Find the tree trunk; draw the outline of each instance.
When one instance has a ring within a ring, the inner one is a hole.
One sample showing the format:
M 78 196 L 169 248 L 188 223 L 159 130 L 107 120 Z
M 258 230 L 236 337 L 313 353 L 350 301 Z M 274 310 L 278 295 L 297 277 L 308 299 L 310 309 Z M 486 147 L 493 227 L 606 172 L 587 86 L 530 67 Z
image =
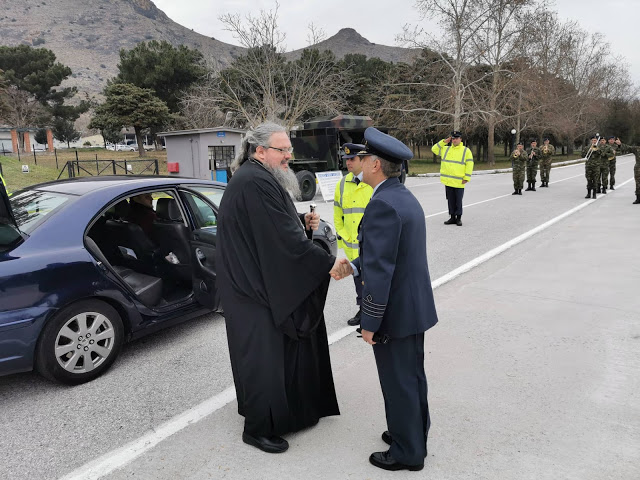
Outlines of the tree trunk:
M 493 116 L 490 116 L 488 121 L 487 150 L 487 157 L 488 163 L 492 166 L 496 165 L 495 164 L 495 120 Z
M 145 151 L 143 147 L 143 143 L 141 131 L 142 131 L 141 127 L 134 127 L 138 149 L 139 155 L 140 157 L 145 156 Z

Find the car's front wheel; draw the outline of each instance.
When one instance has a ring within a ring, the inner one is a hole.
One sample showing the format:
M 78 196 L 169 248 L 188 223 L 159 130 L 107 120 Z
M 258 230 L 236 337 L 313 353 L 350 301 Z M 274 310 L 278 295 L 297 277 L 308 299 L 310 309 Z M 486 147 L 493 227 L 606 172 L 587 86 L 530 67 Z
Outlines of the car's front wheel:
M 58 312 L 45 327 L 39 340 L 36 353 L 36 368 L 40 374 L 52 380 L 73 385 L 91 381 L 106 371 L 116 359 L 122 345 L 124 336 L 122 320 L 114 308 L 100 300 L 84 300 L 71 305 Z

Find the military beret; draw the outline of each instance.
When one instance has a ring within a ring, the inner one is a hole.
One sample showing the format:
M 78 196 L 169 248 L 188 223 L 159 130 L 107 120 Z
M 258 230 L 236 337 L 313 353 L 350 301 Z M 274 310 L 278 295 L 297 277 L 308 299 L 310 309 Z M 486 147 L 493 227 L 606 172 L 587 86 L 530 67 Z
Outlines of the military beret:
M 532 139 L 531 138 L 530 143 L 532 143 L 536 142 L 537 144 L 537 139 Z
M 460 138 L 462 137 L 462 133 L 459 131 L 452 131 L 450 135 L 453 138 Z
M 547 136 L 546 138 L 545 136 L 544 141 L 550 141 L 550 140 Z
M 389 135 L 384 133 L 373 127 L 369 127 L 364 131 L 365 147 L 365 154 L 378 155 L 387 160 L 393 163 L 400 164 L 404 161 L 411 159 L 413 157 L 413 153 L 409 147 L 399 140 Z
M 597 136 L 593 135 L 594 136 L 590 137 L 591 140 L 596 139 L 597 139 Z
M 359 152 L 363 151 L 365 149 L 365 145 L 361 144 L 351 143 L 345 143 L 342 147 L 341 157 L 344 159 L 348 159 L 353 158 L 357 156 Z
M 523 144 L 521 141 L 516 144 L 518 145 L 523 145 Z
M 609 136 L 608 139 L 614 139 L 614 141 L 616 137 L 614 136 Z

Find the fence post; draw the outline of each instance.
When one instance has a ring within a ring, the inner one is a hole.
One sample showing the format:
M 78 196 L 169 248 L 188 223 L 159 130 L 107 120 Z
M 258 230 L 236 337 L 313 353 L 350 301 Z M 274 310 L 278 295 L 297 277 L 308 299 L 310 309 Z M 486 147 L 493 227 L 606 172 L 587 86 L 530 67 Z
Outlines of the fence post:
M 96 170 L 98 177 L 100 174 L 98 159 L 98 156 L 97 154 L 95 155 L 96 159 Z
M 20 151 L 20 147 L 19 144 L 17 150 L 19 163 L 21 162 Z
M 54 152 L 56 164 L 56 169 L 58 169 L 58 167 L 59 169 L 58 164 L 57 149 L 54 149 Z
M 115 160 L 110 161 L 112 162 L 113 175 L 116 175 L 117 174 L 116 169 L 116 165 Z
M 127 162 L 126 158 L 124 161 L 124 166 L 125 174 L 128 175 Z
M 156 159 L 154 160 L 155 166 L 155 174 L 158 175 L 159 175 L 159 169 L 158 160 Z
M 68 174 L 69 178 L 71 178 L 75 177 L 75 172 L 72 161 L 68 162 L 67 161 L 66 167 L 67 165 Z
M 34 160 L 35 165 L 37 165 L 37 159 L 36 155 L 35 146 L 36 145 L 32 144 Z
M 77 175 L 80 176 L 80 168 L 79 164 L 78 153 L 77 148 L 75 151 L 76 163 L 77 171 Z

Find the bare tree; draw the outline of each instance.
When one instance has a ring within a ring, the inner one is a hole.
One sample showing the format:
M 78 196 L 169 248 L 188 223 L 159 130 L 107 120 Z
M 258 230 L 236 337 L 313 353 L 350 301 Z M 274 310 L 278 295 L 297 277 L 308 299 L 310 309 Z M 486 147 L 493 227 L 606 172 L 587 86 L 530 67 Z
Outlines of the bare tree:
M 321 28 L 317 26 L 312 22 L 308 26 L 307 41 L 307 45 L 312 46 L 318 44 L 326 39 L 326 32 Z
M 440 38 L 417 26 L 411 27 L 405 26 L 403 34 L 398 37 L 401 42 L 419 48 L 429 48 L 438 53 L 443 70 L 447 72 L 447 81 L 431 86 L 444 89 L 447 94 L 441 109 L 433 108 L 435 114 L 449 116 L 454 129 L 460 129 L 463 117 L 472 114 L 465 102 L 470 88 L 483 78 L 469 78 L 469 70 L 481 59 L 481 53 L 475 48 L 474 39 L 486 25 L 490 18 L 492 4 L 491 0 L 417 0 L 416 6 L 423 19 L 428 15 L 435 15 L 444 32 Z
M 287 62 L 283 55 L 285 35 L 278 30 L 277 19 L 278 3 L 273 11 L 261 11 L 257 17 L 249 15 L 243 19 L 238 15 L 223 15 L 220 20 L 241 44 L 248 49 L 246 54 L 238 58 L 228 68 L 212 70 L 207 79 L 184 96 L 182 100 L 183 114 L 189 111 L 198 115 L 192 119 L 208 123 L 219 117 L 238 125 L 255 125 L 267 120 L 279 122 L 290 128 L 304 118 L 313 114 L 338 113 L 350 86 L 343 72 L 336 68 L 336 58 L 329 52 L 320 53 L 316 50 L 305 50 L 298 60 Z

